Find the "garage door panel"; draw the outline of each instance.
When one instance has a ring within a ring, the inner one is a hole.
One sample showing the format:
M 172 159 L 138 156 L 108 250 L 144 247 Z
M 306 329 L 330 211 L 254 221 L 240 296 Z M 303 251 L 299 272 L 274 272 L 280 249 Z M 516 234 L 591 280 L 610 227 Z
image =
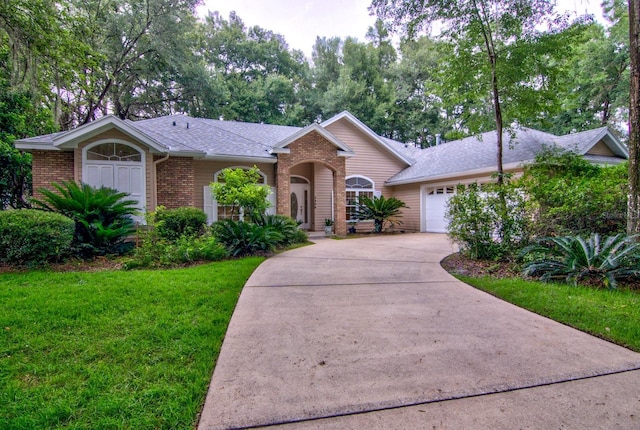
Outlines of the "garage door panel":
M 454 190 L 453 186 L 445 187 L 430 188 L 426 189 L 424 201 L 425 203 L 425 216 L 426 232 L 446 233 L 447 231 L 448 222 L 445 218 L 447 204 L 449 199 L 453 196 Z

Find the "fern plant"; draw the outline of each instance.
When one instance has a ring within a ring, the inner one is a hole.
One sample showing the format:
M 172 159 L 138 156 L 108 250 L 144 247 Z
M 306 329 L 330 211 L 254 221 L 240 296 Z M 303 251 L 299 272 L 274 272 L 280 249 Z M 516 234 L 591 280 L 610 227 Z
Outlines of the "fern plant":
M 236 257 L 251 255 L 268 254 L 272 253 L 276 248 L 277 244 L 283 242 L 283 235 L 271 227 L 240 221 L 227 219 L 216 222 L 212 225 L 212 229 L 216 238 L 226 247 L 230 255 Z
M 633 241 L 633 239 L 621 234 L 602 238 L 596 232 L 586 239 L 579 236 L 551 237 L 542 239 L 535 245 L 525 248 L 523 255 L 532 254 L 538 257 L 524 266 L 524 274 L 531 276 L 540 276 L 541 280 L 563 279 L 575 285 L 582 280 L 593 280 L 606 287 L 612 289 L 616 288 L 618 284 L 618 279 L 640 277 L 640 243 Z
M 87 184 L 79 185 L 72 181 L 51 184 L 57 192 L 42 188 L 38 190 L 44 196 L 43 200 L 34 199 L 34 203 L 42 209 L 62 214 L 74 220 L 76 224 L 74 240 L 80 253 L 84 256 L 102 255 L 121 251 L 123 240 L 134 231 L 134 224 L 131 216 L 137 212 L 135 200 L 127 200 L 128 194 L 107 187 L 95 188 Z

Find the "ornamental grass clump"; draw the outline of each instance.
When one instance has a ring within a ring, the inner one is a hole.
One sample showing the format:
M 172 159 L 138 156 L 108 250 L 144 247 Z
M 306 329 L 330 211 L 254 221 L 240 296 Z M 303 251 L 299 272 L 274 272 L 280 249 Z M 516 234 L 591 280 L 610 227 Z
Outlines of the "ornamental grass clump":
M 533 260 L 524 265 L 524 275 L 538 277 L 543 281 L 562 280 L 575 285 L 579 283 L 595 284 L 611 289 L 617 288 L 619 279 L 636 280 L 640 279 L 640 243 L 635 241 L 633 237 L 629 237 L 621 234 L 602 238 L 599 234 L 595 233 L 588 238 L 577 236 L 551 237 L 540 239 L 536 244 L 526 248 L 522 251 L 522 257 Z

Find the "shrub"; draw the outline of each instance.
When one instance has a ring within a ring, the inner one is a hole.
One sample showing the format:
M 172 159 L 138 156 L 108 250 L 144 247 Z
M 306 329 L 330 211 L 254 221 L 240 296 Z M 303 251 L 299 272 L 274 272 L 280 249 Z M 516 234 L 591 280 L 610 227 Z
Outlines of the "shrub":
M 215 237 L 210 234 L 205 234 L 199 237 L 187 236 L 182 236 L 175 241 L 169 241 L 165 239 L 158 239 L 153 232 L 148 230 L 142 234 L 141 243 L 134 251 L 133 255 L 124 265 L 125 269 L 143 268 L 152 267 L 168 267 L 202 261 L 220 261 L 227 257 L 228 253 L 224 245 L 219 242 Z
M 391 225 L 398 224 L 402 224 L 400 208 L 407 208 L 406 204 L 402 201 L 393 197 L 387 199 L 383 196 L 370 198 L 362 195 L 357 202 L 356 217 L 360 220 L 374 220 L 374 232 L 379 233 L 383 232 L 384 223 L 387 222 Z
M 202 235 L 204 233 L 207 220 L 206 214 L 200 209 L 192 207 L 182 207 L 174 209 L 166 209 L 163 207 L 158 207 L 155 213 L 156 228 L 158 229 L 158 234 L 163 238 L 174 241 L 178 239 L 182 236 L 189 236 L 193 237 Z
M 23 209 L 19 210 L 0 211 L 0 261 L 11 264 L 24 265 L 36 265 L 55 260 L 59 260 L 69 252 L 74 236 L 75 225 L 74 221 L 63 215 L 36 210 Z
M 46 189 L 40 189 L 45 201 L 35 200 L 36 205 L 46 210 L 62 214 L 74 220 L 76 224 L 74 240 L 79 253 L 84 256 L 102 255 L 112 253 L 121 253 L 123 249 L 123 242 L 127 235 L 132 234 L 134 225 L 130 216 L 136 213 L 136 201 L 124 199 L 129 195 L 110 188 L 102 187 L 97 189 L 87 184 L 79 185 L 72 181 L 52 184 L 59 193 Z
M 288 246 L 295 243 L 303 243 L 308 241 L 308 234 L 299 228 L 299 222 L 289 217 L 281 215 L 263 215 L 257 218 L 257 224 L 274 230 L 282 236 L 282 239 L 276 244 L 279 246 Z
M 626 228 L 627 170 L 627 163 L 604 167 L 592 164 L 579 155 L 572 152 L 564 152 L 549 150 L 538 155 L 535 162 L 525 168 L 525 172 L 519 183 L 525 193 L 529 198 L 529 209 L 535 221 L 533 225 L 533 235 L 540 236 L 588 235 L 594 232 L 607 235 L 624 232 Z
M 212 230 L 219 241 L 224 244 L 230 255 L 235 257 L 253 255 L 268 254 L 274 251 L 278 243 L 280 243 L 284 240 L 283 235 L 271 227 L 257 224 L 226 219 L 212 224 Z
M 523 250 L 523 254 L 533 254 L 538 257 L 524 266 L 524 274 L 530 276 L 538 276 L 544 281 L 562 279 L 575 285 L 583 279 L 610 288 L 616 288 L 618 279 L 627 278 L 640 278 L 640 243 L 634 241 L 630 238 L 621 234 L 606 237 L 602 240 L 599 234 L 594 233 L 587 239 L 577 236 L 553 237 L 540 239 L 537 244 Z
M 512 255 L 528 242 L 529 235 L 527 227 L 528 221 L 524 198 L 519 190 L 510 183 L 501 185 L 495 184 L 489 184 L 482 187 L 475 183 L 467 186 L 459 185 L 456 194 L 450 198 L 447 208 L 446 217 L 449 222 L 448 227 L 448 233 L 451 239 L 459 245 L 461 252 L 475 259 L 502 259 Z

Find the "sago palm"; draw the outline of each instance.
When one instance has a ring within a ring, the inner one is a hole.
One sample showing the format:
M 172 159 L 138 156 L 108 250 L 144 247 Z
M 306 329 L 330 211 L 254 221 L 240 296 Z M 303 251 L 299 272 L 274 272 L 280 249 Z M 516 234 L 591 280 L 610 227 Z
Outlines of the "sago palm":
M 541 239 L 538 244 L 526 249 L 522 254 L 536 253 L 542 257 L 525 265 L 524 274 L 532 276 L 540 276 L 542 280 L 563 279 L 576 285 L 582 279 L 598 280 L 602 285 L 608 288 L 617 288 L 617 279 L 640 277 L 640 243 L 636 242 L 622 234 L 601 238 L 599 234 L 593 234 L 587 239 L 577 236 L 554 237 Z
M 387 199 L 383 196 L 370 198 L 365 196 L 359 198 L 357 205 L 356 216 L 359 220 L 374 220 L 374 232 L 378 233 L 382 232 L 384 223 L 389 222 L 392 224 L 402 224 L 402 221 L 399 219 L 401 215 L 401 208 L 407 208 L 406 204 L 402 201 L 393 197 Z

